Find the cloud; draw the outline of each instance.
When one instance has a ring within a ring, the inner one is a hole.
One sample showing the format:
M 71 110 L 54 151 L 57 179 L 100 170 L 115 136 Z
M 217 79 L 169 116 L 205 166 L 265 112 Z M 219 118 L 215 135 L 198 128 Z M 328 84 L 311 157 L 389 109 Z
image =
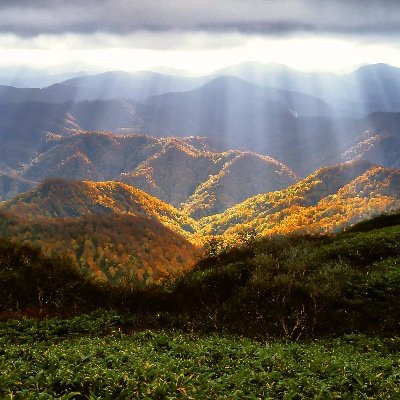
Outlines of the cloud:
M 249 34 L 284 35 L 301 32 L 316 33 L 366 35 L 391 35 L 400 33 L 400 3 L 396 0 L 215 0 L 58 0 L 2 0 L 0 4 L 0 32 L 29 37 L 47 34 L 84 33 L 104 33 L 122 35 L 143 31 L 154 32 L 166 31 L 179 32 L 236 32 Z

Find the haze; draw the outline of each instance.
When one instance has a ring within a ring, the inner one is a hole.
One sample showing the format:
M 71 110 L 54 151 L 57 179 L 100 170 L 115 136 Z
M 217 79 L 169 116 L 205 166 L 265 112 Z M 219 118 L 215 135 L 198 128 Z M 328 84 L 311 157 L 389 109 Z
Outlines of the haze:
M 21 1 L 2 1 L 0 7 L 0 67 L 26 66 L 43 68 L 54 71 L 87 71 L 124 70 L 131 71 L 164 67 L 204 74 L 225 66 L 246 61 L 284 64 L 300 70 L 313 71 L 349 72 L 364 64 L 383 63 L 400 66 L 400 48 L 397 40 L 400 29 L 400 7 L 396 1 L 361 1 L 267 0 L 225 0 L 216 2 L 206 1 L 163 1 L 91 0 L 83 2 L 75 1 L 71 2 L 40 0 L 35 2 Z

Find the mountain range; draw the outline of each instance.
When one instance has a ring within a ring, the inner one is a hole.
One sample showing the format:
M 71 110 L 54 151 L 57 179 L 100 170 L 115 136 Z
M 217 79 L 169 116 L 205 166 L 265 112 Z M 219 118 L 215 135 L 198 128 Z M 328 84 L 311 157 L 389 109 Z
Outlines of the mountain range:
M 11 170 L 15 171 L 38 155 L 49 135 L 71 136 L 82 131 L 110 131 L 120 135 L 143 134 L 156 137 L 175 136 L 206 136 L 212 147 L 221 152 L 233 149 L 251 151 L 274 158 L 288 166 L 299 176 L 304 177 L 318 168 L 358 158 L 367 152 L 370 160 L 388 167 L 397 168 L 399 111 L 400 107 L 396 99 L 396 90 L 400 81 L 400 69 L 380 64 L 365 66 L 349 75 L 318 74 L 304 73 L 276 65 L 244 64 L 225 69 L 204 77 L 170 76 L 152 72 L 129 73 L 121 72 L 110 72 L 70 79 L 41 89 L 29 88 L 0 87 L 0 145 L 4 150 L 0 165 L 1 171 Z M 387 163 L 385 157 L 388 150 L 391 154 Z M 368 99 L 368 104 L 361 103 Z
M 137 73 L 113 72 L 75 77 L 41 88 L 0 86 L 0 234 L 41 248 L 47 254 L 66 252 L 80 269 L 98 279 L 116 281 L 128 276 L 135 282 L 156 282 L 189 269 L 200 255 L 199 247 L 212 236 L 229 243 L 239 243 L 247 234 L 259 236 L 293 233 L 320 234 L 340 231 L 363 219 L 400 208 L 400 97 L 397 93 L 400 83 L 400 69 L 382 64 L 365 66 L 347 75 L 303 73 L 284 66 L 244 63 L 201 77 L 175 76 L 146 71 Z
M 66 253 L 81 270 L 97 279 L 113 281 L 130 277 L 131 282 L 156 282 L 191 268 L 200 253 L 198 247 L 217 234 L 227 245 L 238 244 L 249 234 L 255 237 L 290 233 L 315 234 L 337 232 L 358 222 L 380 214 L 400 210 L 400 171 L 381 167 L 366 161 L 354 161 L 331 167 L 325 167 L 284 189 L 252 196 L 220 213 L 210 214 L 196 208 L 193 213 L 189 202 L 176 208 L 132 186 L 119 182 L 72 181 L 57 179 L 46 180 L 37 187 L 0 204 L 0 235 L 37 246 L 49 255 L 60 252 Z M 193 204 L 209 206 L 209 199 L 223 189 L 215 180 L 208 190 L 203 186 L 204 200 Z
M 179 92 L 195 89 L 219 77 L 232 76 L 240 78 L 248 82 L 265 87 L 275 88 L 291 92 L 299 92 L 317 97 L 349 114 L 354 113 L 365 114 L 377 111 L 398 111 L 399 103 L 397 95 L 400 83 L 400 73 L 398 68 L 385 64 L 377 64 L 365 65 L 350 73 L 340 75 L 332 73 L 310 72 L 299 71 L 281 64 L 266 64 L 254 62 L 245 62 L 223 68 L 207 75 L 191 77 L 189 73 L 176 70 L 141 71 L 135 72 L 111 71 L 92 75 L 85 73 L 48 73 L 26 68 L 4 68 L 0 70 L 0 84 L 3 90 L 16 101 L 40 101 L 60 103 L 67 101 L 94 100 L 104 100 L 125 98 L 142 101 L 151 96 L 171 92 Z M 9 102 L 6 98 L 0 102 Z

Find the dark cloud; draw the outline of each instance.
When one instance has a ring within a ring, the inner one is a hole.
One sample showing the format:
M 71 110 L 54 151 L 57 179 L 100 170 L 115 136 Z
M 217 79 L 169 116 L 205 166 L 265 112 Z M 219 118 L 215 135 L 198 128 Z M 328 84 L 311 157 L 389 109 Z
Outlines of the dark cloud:
M 123 34 L 141 31 L 231 31 L 277 35 L 299 32 L 310 32 L 342 34 L 400 34 L 400 1 L 396 0 L 68 0 L 0 0 L 0 32 L 16 34 L 22 36 L 32 36 L 43 34 L 107 32 L 105 33 Z

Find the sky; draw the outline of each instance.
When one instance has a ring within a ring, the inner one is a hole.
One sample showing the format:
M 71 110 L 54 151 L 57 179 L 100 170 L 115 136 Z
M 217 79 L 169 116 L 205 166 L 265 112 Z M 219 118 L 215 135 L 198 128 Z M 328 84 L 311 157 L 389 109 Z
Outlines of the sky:
M 67 70 L 142 70 L 161 66 L 191 71 L 198 74 L 207 73 L 225 66 L 247 61 L 271 62 L 285 64 L 297 69 L 309 71 L 321 70 L 341 73 L 350 71 L 362 65 L 381 62 L 400 66 L 400 1 L 396 0 L 68 0 L 0 0 L 0 67 L 15 66 L 38 67 L 56 71 Z

